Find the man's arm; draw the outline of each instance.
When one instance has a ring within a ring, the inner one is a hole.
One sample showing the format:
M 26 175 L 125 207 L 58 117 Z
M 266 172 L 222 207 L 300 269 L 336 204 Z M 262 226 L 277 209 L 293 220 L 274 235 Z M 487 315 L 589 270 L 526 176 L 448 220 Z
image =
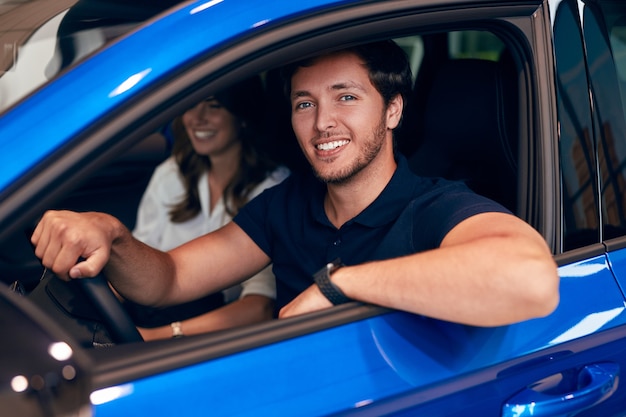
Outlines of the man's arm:
M 237 225 L 232 222 L 217 231 L 208 234 L 168 252 L 162 252 L 152 248 L 135 239 L 127 228 L 114 217 L 103 213 L 79 213 L 64 211 L 50 211 L 45 214 L 37 226 L 31 239 L 35 247 L 35 254 L 41 259 L 43 264 L 64 279 L 88 277 L 94 276 L 103 269 L 112 286 L 123 296 L 138 303 L 154 306 L 162 306 L 184 302 L 237 284 L 269 264 L 269 258 Z M 77 263 L 80 258 L 86 259 Z
M 515 216 L 501 213 L 483 213 L 466 219 L 449 232 L 438 249 L 397 258 L 341 268 L 332 274 L 332 281 L 351 299 L 393 308 L 444 320 L 479 326 L 497 326 L 547 315 L 556 308 L 559 298 L 559 279 L 555 262 L 543 238 L 530 226 Z M 286 317 L 331 306 L 316 286 L 312 286 L 280 311 L 280 317 Z

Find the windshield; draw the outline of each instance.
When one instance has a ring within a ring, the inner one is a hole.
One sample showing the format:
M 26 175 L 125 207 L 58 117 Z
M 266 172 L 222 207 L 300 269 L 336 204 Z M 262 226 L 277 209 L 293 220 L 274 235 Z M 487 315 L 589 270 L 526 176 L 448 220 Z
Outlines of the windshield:
M 0 2 L 0 38 L 3 46 L 0 58 L 0 113 L 5 110 L 68 67 L 77 63 L 84 57 L 162 11 L 180 2 L 180 0 L 114 0 L 22 0 L 13 2 Z

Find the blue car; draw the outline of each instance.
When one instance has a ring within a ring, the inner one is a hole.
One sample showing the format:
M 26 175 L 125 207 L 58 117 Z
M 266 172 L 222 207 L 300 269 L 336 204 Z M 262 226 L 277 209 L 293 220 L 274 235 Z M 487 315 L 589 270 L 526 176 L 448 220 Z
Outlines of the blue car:
M 226 0 L 176 1 L 152 0 L 26 0 L 0 4 L 0 37 L 3 47 L 0 63 L 0 279 L 0 408 L 2 415 L 21 416 L 371 416 L 626 416 L 626 301 L 626 3 L 615 0 L 276 0 L 265 2 Z M 380 39 L 393 39 L 409 54 L 414 76 L 414 94 L 398 138 L 398 151 L 404 153 L 417 174 L 464 180 L 476 191 L 502 203 L 540 232 L 549 245 L 560 270 L 560 304 L 550 316 L 500 327 L 472 327 L 354 302 L 302 316 L 201 335 L 149 342 L 137 338 L 134 325 L 101 278 L 64 283 L 42 267 L 30 244 L 30 235 L 40 216 L 49 209 L 110 212 L 132 229 L 139 200 L 155 167 L 170 154 L 169 122 L 191 105 L 232 83 L 260 73 L 272 102 L 273 155 L 293 171 L 307 168 L 289 126 L 289 110 L 276 77 L 283 64 L 329 49 Z

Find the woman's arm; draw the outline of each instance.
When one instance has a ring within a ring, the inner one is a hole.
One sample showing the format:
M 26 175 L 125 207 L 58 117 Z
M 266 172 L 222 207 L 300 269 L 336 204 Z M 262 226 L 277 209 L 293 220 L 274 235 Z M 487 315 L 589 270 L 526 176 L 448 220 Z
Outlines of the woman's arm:
M 274 302 L 273 299 L 261 295 L 251 294 L 219 308 L 193 318 L 179 322 L 183 335 L 191 335 L 204 333 L 263 322 L 272 319 Z M 173 329 L 170 325 L 153 328 L 138 328 L 145 341 L 171 338 L 174 336 Z

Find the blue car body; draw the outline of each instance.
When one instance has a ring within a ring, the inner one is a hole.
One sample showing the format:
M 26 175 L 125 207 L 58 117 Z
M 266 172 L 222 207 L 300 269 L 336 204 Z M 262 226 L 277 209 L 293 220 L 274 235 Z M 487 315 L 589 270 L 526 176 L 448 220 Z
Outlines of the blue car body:
M 626 323 L 624 304 L 604 256 L 560 268 L 564 302 L 550 317 L 499 328 L 472 328 L 397 312 L 393 312 L 266 346 L 139 380 L 113 389 L 120 396 L 95 407 L 97 416 L 115 416 L 131 412 L 146 412 L 150 415 L 196 415 L 207 404 L 216 415 L 283 415 L 318 416 L 370 407 L 391 398 L 398 402 L 422 387 L 436 386 L 444 381 L 462 392 L 478 384 L 466 375 L 478 374 L 475 378 L 483 384 L 525 386 L 525 371 L 513 383 L 508 380 L 517 368 L 550 368 L 551 362 L 574 353 L 562 350 L 567 343 L 604 330 L 618 329 Z M 570 400 L 554 395 L 535 408 L 564 406 L 578 395 L 582 406 L 589 407 L 616 388 L 620 367 L 626 366 L 626 360 L 615 367 L 610 367 L 601 375 L 595 393 L 569 391 Z M 458 408 L 458 404 L 440 404 L 431 415 L 447 415 Z M 158 398 L 174 398 L 189 396 L 204 400 L 177 403 L 154 401 Z M 486 404 L 473 410 L 474 415 L 494 415 L 494 404 Z M 365 411 L 365 415 L 380 415 L 396 411 L 393 402 L 385 408 Z M 505 415 L 556 415 L 551 410 L 544 414 L 517 411 Z M 478 397 L 490 395 L 492 386 L 474 393 Z M 236 391 L 238 401 L 219 401 Z M 479 371 L 495 366 L 499 369 L 484 376 Z M 540 395 L 527 397 L 528 404 L 539 402 Z M 614 347 L 607 347 L 606 355 L 614 356 Z M 588 364 L 603 366 L 603 361 Z M 216 386 L 210 381 L 221 381 Z
M 626 238 L 603 239 L 568 252 L 557 236 L 562 230 L 561 218 L 537 213 L 559 265 L 561 301 L 557 309 L 547 317 L 496 328 L 475 328 L 370 306 L 348 305 L 300 319 L 226 333 L 212 339 L 198 338 L 172 348 L 162 344 L 119 353 L 96 353 L 94 369 L 86 369 L 90 397 L 89 412 L 98 417 L 131 415 L 308 416 L 331 415 L 519 416 L 626 415 L 626 389 L 619 377 L 626 367 L 626 322 L 624 290 L 626 275 Z M 9 231 L 47 187 L 59 185 L 65 175 L 81 175 L 80 167 L 50 177 L 52 166 L 72 154 L 81 155 L 71 162 L 78 166 L 101 153 L 116 152 L 112 137 L 122 136 L 122 128 L 107 126 L 134 118 L 133 105 L 146 109 L 149 101 L 164 97 L 164 104 L 153 112 L 167 114 L 167 102 L 201 78 L 205 84 L 218 83 L 248 69 L 259 57 L 249 53 L 258 39 L 259 56 L 280 52 L 280 43 L 296 42 L 296 38 L 340 32 L 353 8 L 385 7 L 382 1 L 327 0 L 254 2 L 215 0 L 186 2 L 165 11 L 81 60 L 0 114 L 0 201 L 0 224 Z M 565 91 L 547 81 L 558 71 L 553 59 L 555 15 L 561 1 L 498 1 L 500 9 L 511 8 L 510 17 L 545 26 L 532 32 L 545 37 L 529 50 L 546 52 L 546 56 L 528 58 L 530 68 L 541 74 L 530 82 L 538 103 L 537 136 L 546 136 L 538 147 L 544 146 L 543 170 L 531 176 L 555 188 L 543 187 L 533 204 L 552 204 L 545 212 L 562 213 L 561 204 L 549 194 L 560 186 L 557 151 L 557 126 L 564 114 L 555 110 Z M 457 9 L 488 9 L 488 2 L 441 1 L 390 2 L 390 15 L 423 8 L 443 21 Z M 490 19 L 458 15 L 449 21 Z M 294 32 L 294 38 L 281 38 L 285 26 Z M 322 30 L 324 18 L 337 19 Z M 190 81 L 177 84 L 177 77 L 190 77 Z M 126 354 L 128 362 L 110 357 Z M 537 10 L 534 21 L 527 10 Z M 592 74 L 587 88 L 593 90 Z M 125 364 L 134 369 L 125 374 Z

